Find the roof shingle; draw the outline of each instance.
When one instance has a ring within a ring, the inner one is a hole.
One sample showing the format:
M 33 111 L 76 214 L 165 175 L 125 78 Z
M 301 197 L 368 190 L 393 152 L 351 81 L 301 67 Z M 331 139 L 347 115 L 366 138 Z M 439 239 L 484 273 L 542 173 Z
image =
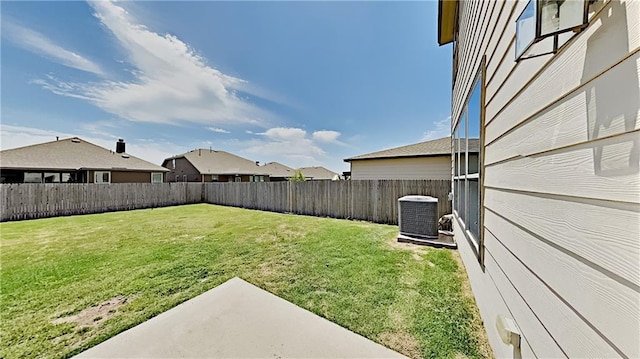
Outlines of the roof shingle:
M 269 173 L 270 177 L 280 177 L 287 178 L 292 177 L 295 173 L 295 169 L 292 168 L 277 162 L 270 162 L 262 166 L 263 170 Z
M 320 180 L 333 180 L 338 174 L 332 171 L 320 166 L 314 167 L 302 167 L 298 169 L 307 179 Z
M 239 174 L 252 175 L 268 175 L 268 171 L 254 162 L 245 158 L 224 151 L 208 149 L 196 149 L 189 152 L 168 158 L 164 161 L 165 163 L 169 160 L 185 157 L 201 174 L 226 175 L 235 175 Z
M 117 153 L 76 137 L 0 151 L 0 168 L 7 169 L 70 170 L 110 170 L 133 171 L 152 171 L 165 172 L 169 170 L 126 153 Z
M 422 142 L 384 150 L 356 156 L 345 159 L 344 162 L 349 162 L 355 160 L 378 159 L 385 158 L 417 157 L 426 156 L 451 155 L 451 137 L 445 137 L 439 139 Z M 469 148 L 471 152 L 479 152 L 479 139 L 469 139 Z

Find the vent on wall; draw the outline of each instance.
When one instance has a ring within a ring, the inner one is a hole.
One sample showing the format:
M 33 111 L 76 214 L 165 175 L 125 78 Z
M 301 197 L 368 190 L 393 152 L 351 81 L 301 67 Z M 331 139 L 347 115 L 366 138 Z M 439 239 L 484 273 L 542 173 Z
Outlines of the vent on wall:
M 438 227 L 438 199 L 428 196 L 420 196 L 414 195 L 412 196 L 404 196 L 398 200 L 398 221 L 400 234 L 398 238 L 398 242 L 408 242 L 418 244 L 425 244 L 438 246 L 455 247 L 455 244 L 448 241 L 440 241 Z

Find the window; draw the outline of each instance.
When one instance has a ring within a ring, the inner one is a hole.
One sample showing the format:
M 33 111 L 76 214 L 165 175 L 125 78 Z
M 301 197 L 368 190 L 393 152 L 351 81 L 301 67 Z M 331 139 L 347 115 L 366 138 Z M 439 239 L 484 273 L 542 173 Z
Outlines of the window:
M 187 182 L 188 180 L 188 179 L 187 175 L 183 175 L 183 182 Z
M 47 183 L 60 183 L 60 173 L 44 173 L 44 182 Z
M 454 196 L 453 205 L 454 211 L 459 219 L 458 223 L 464 228 L 465 234 L 475 248 L 477 254 L 480 260 L 482 246 L 481 219 L 482 200 L 481 195 L 481 173 L 482 163 L 481 152 L 482 142 L 481 133 L 483 113 L 483 78 L 481 70 L 476 77 L 470 94 L 455 125 L 453 139 L 452 154 L 454 169 L 453 186 Z M 484 60 L 482 66 L 484 67 Z
M 211 175 L 211 181 L 213 182 L 217 182 L 219 180 L 219 176 L 217 175 Z
M 151 175 L 151 182 L 154 183 L 163 183 L 163 173 L 159 172 L 152 172 Z
M 102 184 L 106 184 L 110 183 L 110 172 L 106 171 L 96 171 L 94 174 L 94 183 Z
M 240 176 L 236 176 L 235 178 L 235 182 L 241 182 L 242 180 Z
M 515 54 L 516 61 L 554 53 L 569 39 L 587 25 L 588 21 L 589 4 L 593 1 L 585 0 L 530 0 L 516 21 Z
M 42 177 L 42 173 L 40 172 L 25 172 L 24 175 L 24 183 L 41 183 L 43 182 Z
M 250 176 L 250 182 L 264 182 L 264 176 L 262 175 L 259 176 L 257 175 L 253 176 Z
M 175 182 L 180 182 L 180 175 L 176 175 L 175 180 Z

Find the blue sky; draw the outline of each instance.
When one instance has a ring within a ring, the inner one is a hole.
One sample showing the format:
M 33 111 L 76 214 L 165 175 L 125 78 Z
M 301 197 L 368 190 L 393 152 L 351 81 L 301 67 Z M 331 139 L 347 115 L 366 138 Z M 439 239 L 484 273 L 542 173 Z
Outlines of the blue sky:
M 451 47 L 437 47 L 437 2 L 105 2 L 2 2 L 1 83 L 1 145 L 3 149 L 76 135 L 105 147 L 114 148 L 117 137 L 127 140 L 127 152 L 158 164 L 166 157 L 198 148 L 222 149 L 261 162 L 277 161 L 293 167 L 322 165 L 335 171 L 349 170 L 343 158 L 448 135 L 451 80 Z

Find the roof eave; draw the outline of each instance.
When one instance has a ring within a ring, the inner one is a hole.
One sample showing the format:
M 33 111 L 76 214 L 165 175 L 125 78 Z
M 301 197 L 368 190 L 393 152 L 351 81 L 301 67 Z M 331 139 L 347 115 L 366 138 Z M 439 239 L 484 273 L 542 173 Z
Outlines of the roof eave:
M 438 0 L 438 42 L 440 46 L 450 43 L 454 41 L 455 26 L 455 22 L 457 7 L 457 0 Z
M 382 156 L 362 158 L 350 158 L 344 159 L 344 162 L 348 162 L 366 160 L 373 160 L 388 159 L 405 158 L 428 157 L 448 156 L 452 153 L 448 152 L 446 153 L 438 153 L 426 154 L 404 155 L 386 156 Z

